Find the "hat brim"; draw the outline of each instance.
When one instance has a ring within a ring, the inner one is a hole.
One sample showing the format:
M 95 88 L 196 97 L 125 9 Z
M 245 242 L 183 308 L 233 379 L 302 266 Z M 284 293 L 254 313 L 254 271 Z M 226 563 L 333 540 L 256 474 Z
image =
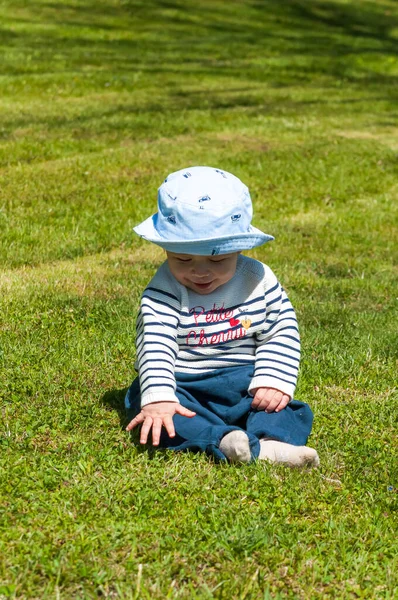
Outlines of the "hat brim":
M 206 238 L 191 240 L 166 240 L 160 236 L 155 226 L 155 215 L 153 215 L 134 228 L 134 231 L 141 237 L 146 240 L 156 244 L 167 251 L 184 254 L 203 255 L 209 256 L 211 255 L 224 254 L 247 250 L 257 247 L 267 242 L 274 240 L 273 236 L 264 233 L 260 230 L 250 225 L 248 232 L 215 238 Z

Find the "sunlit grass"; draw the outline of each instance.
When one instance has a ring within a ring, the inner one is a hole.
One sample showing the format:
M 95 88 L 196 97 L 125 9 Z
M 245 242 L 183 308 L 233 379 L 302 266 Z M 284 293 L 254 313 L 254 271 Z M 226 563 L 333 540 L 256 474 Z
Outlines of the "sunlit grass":
M 1 403 L 0 598 L 144 598 L 219 599 L 395 598 L 398 548 L 396 538 L 397 458 L 397 143 L 398 11 L 393 1 L 199 1 L 195 3 L 116 0 L 6 1 L 1 2 L 0 189 L 0 392 Z M 164 258 L 161 251 L 132 236 L 132 226 L 155 211 L 157 187 L 170 171 L 196 164 L 219 166 L 238 175 L 251 189 L 255 211 L 254 224 L 275 236 L 276 241 L 250 253 L 271 266 L 286 288 L 298 314 L 303 345 L 303 358 L 297 396 L 314 407 L 315 421 L 310 443 L 320 453 L 321 469 L 305 473 L 261 464 L 240 467 L 216 464 L 204 455 L 160 453 L 135 446 L 124 431 L 123 394 L 134 375 L 135 316 L 141 291 Z

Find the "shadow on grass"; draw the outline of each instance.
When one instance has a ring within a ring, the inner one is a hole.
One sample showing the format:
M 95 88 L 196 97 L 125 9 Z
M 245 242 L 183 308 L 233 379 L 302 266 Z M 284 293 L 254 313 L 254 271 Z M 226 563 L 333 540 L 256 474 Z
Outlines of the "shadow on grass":
M 124 431 L 129 421 L 125 407 L 124 401 L 128 388 L 124 388 L 119 390 L 115 389 L 107 392 L 100 398 L 100 402 L 106 409 L 116 411 L 119 418 L 120 428 Z M 170 453 L 166 451 L 164 447 L 154 447 L 149 443 L 145 445 L 140 444 L 139 437 L 140 431 L 140 427 L 136 427 L 130 434 L 130 441 L 131 443 L 139 454 L 145 454 L 148 458 L 152 459 L 156 457 L 162 456 L 166 461 L 171 459 Z M 184 451 L 184 453 L 197 454 L 201 453 L 199 450 L 189 449 Z M 211 461 L 218 462 L 214 457 L 208 457 Z M 180 444 L 183 440 L 177 436 Z
M 343 3 L 323 0 L 285 0 L 241 0 L 235 3 L 207 2 L 186 3 L 181 0 L 126 0 L 122 3 L 89 0 L 77 3 L 32 1 L 23 14 L 9 12 L 8 20 L 18 26 L 14 32 L 6 27 L 0 30 L 3 37 L 0 46 L 8 49 L 2 64 L 3 72 L 16 80 L 32 73 L 36 85 L 48 86 L 47 78 L 55 77 L 57 88 L 67 84 L 72 86 L 72 95 L 104 94 L 104 101 L 87 106 L 76 116 L 27 111 L 1 118 L 1 137 L 11 140 L 14 130 L 35 125 L 50 131 L 64 128 L 72 132 L 74 139 L 134 131 L 135 138 L 185 133 L 190 116 L 189 111 L 242 109 L 248 112 L 281 115 L 312 109 L 314 105 L 345 104 L 347 109 L 371 97 L 372 101 L 397 102 L 397 76 L 394 59 L 398 50 L 398 13 L 392 1 Z M 268 91 L 300 86 L 307 89 L 337 86 L 338 90 L 349 83 L 350 93 L 325 96 L 316 91 L 307 98 L 289 94 L 272 96 Z M 129 91 L 131 100 L 116 101 L 119 91 Z M 154 97 L 140 94 L 156 84 Z M 356 98 L 352 91 L 364 91 L 368 98 Z M 184 122 L 176 125 L 176 114 L 185 113 Z
M 382 41 L 388 44 L 390 48 L 397 47 L 398 41 L 392 32 L 398 23 L 392 2 L 363 2 L 343 3 L 324 0 L 286 0 L 282 3 L 277 0 L 254 0 L 234 3 L 230 6 L 217 2 L 209 4 L 200 0 L 195 3 L 187 3 L 180 0 L 148 0 L 144 3 L 138 0 L 126 0 L 117 6 L 112 2 L 104 0 L 100 2 L 89 1 L 82 3 L 78 6 L 65 3 L 52 3 L 32 2 L 32 22 L 51 22 L 62 26 L 117 31 L 123 30 L 127 24 L 146 25 L 143 34 L 156 32 L 160 28 L 163 34 L 158 42 L 162 41 L 164 35 L 170 33 L 175 40 L 183 34 L 192 40 L 196 32 L 202 35 L 204 31 L 237 34 L 242 33 L 251 41 L 258 42 L 267 24 L 267 37 L 276 33 L 272 29 L 277 30 L 279 41 L 281 32 L 286 34 L 286 40 L 292 42 L 288 29 L 292 29 L 303 34 L 302 42 L 307 52 L 312 52 L 314 43 L 321 44 L 327 53 L 334 50 L 321 34 L 332 33 L 370 40 Z M 29 19 L 15 16 L 14 20 L 27 23 Z
M 91 1 L 78 4 L 31 2 L 29 14 L 12 16 L 12 20 L 24 26 L 19 33 L 4 31 L 8 37 L 4 40 L 14 49 L 20 47 L 24 52 L 35 56 L 35 71 L 54 71 L 53 54 L 66 59 L 67 69 L 75 69 L 91 67 L 105 72 L 127 76 L 135 71 L 167 72 L 181 74 L 181 69 L 188 67 L 208 76 L 248 77 L 281 85 L 291 85 L 303 80 L 307 82 L 326 74 L 338 80 L 342 77 L 361 86 L 389 84 L 396 81 L 397 75 L 388 69 L 373 68 L 361 61 L 346 65 L 341 59 L 367 54 L 394 56 L 398 49 L 396 30 L 398 23 L 396 8 L 392 2 L 360 2 L 344 3 L 322 0 L 287 0 L 281 3 L 276 0 L 250 0 L 232 3 L 208 2 L 185 3 L 180 0 L 148 0 L 144 3 L 137 0 L 127 0 L 117 6 L 109 0 Z M 33 68 L 22 61 L 18 68 L 14 61 L 10 66 L 14 75 Z M 274 65 L 275 57 L 284 57 L 283 64 Z M 42 28 L 51 25 L 54 29 Z
M 127 415 L 124 403 L 124 400 L 128 389 L 127 387 L 119 390 L 116 389 L 108 391 L 101 397 L 100 402 L 107 408 L 117 412 L 119 419 L 120 427 L 124 430 L 128 423 Z
M 125 407 L 124 401 L 128 388 L 108 390 L 100 399 L 100 402 L 106 409 L 114 411 L 118 414 L 120 427 L 124 431 L 129 421 Z M 130 434 L 130 442 L 136 449 L 139 454 L 146 454 L 149 458 L 153 458 L 160 449 L 155 448 L 150 445 L 144 445 L 140 444 L 139 439 L 140 428 L 136 427 Z

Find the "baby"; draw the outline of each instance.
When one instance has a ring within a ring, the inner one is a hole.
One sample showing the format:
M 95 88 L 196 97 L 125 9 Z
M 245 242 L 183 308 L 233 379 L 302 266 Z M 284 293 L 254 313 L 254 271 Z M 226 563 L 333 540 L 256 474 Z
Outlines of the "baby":
M 220 460 L 247 462 L 257 459 L 294 466 L 319 466 L 317 451 L 304 445 L 311 431 L 313 416 L 308 404 L 293 400 L 300 357 L 300 339 L 294 310 L 285 292 L 269 267 L 258 261 L 240 254 L 274 239 L 251 225 L 252 205 L 248 188 L 235 176 L 223 170 L 207 167 L 191 167 L 170 174 L 158 189 L 158 212 L 134 228 L 141 237 L 162 247 L 166 252 L 167 258 L 143 292 L 137 323 L 137 369 L 139 374 L 126 393 L 126 406 L 130 420 L 127 431 L 141 424 L 140 442 L 146 445 L 151 429 L 153 445 L 175 450 L 205 451 Z

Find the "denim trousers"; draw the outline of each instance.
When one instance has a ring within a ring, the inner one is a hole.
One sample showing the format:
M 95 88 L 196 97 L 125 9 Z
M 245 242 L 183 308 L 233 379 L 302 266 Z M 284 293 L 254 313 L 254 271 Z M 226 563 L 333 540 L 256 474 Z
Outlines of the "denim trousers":
M 234 367 L 228 367 L 200 374 L 190 374 L 176 373 L 176 394 L 182 406 L 196 412 L 196 416 L 189 418 L 176 414 L 173 418 L 176 435 L 171 439 L 163 427 L 159 447 L 180 451 L 184 450 L 201 451 L 214 456 L 218 460 L 225 461 L 226 457 L 219 449 L 220 442 L 224 435 L 234 430 L 244 430 L 248 436 L 252 459 L 257 459 L 260 449 L 259 440 L 263 438 L 278 440 L 294 445 L 305 445 L 312 428 L 313 414 L 309 406 L 305 403 L 293 399 L 281 412 L 266 413 L 251 408 L 252 397 L 247 390 L 253 375 L 254 365 L 242 365 Z M 129 388 L 125 398 L 125 404 L 129 420 L 133 419 L 140 411 L 140 387 L 138 376 Z

